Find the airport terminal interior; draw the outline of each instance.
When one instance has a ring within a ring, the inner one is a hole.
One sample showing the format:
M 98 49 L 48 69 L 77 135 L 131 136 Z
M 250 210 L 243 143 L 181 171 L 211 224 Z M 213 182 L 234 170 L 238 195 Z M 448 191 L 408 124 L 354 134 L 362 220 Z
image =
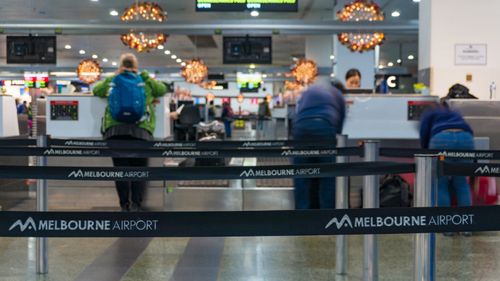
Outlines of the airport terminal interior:
M 97 0 L 0 0 L 0 281 L 159 281 L 500 281 L 500 240 L 498 220 L 498 188 L 500 137 L 500 98 L 496 94 L 500 76 L 500 1 L 484 0 Z M 93 217 L 135 223 L 160 217 L 158 235 L 141 234 L 138 223 L 132 237 L 124 230 L 95 236 L 77 235 L 72 225 Z M 416 209 L 427 206 L 429 219 L 445 212 L 451 220 L 424 232 L 396 220 Z M 473 173 L 439 175 L 430 149 L 440 149 L 440 165 L 474 167 Z M 352 217 L 373 214 L 387 216 L 378 226 L 385 227 L 389 218 L 395 228 L 361 230 L 368 222 Z M 394 168 L 374 175 L 355 163 Z M 134 173 L 129 195 L 129 180 L 111 181 L 124 171 Z M 447 115 L 452 116 L 446 128 L 427 124 Z M 455 217 L 470 210 L 477 220 L 455 222 Z M 415 154 L 427 154 L 425 168 L 415 164 Z M 457 146 L 464 138 L 450 139 L 451 134 L 470 137 L 470 146 Z M 330 213 L 334 217 L 329 223 L 318 218 Z M 148 181 L 139 178 L 144 174 L 157 176 Z M 444 147 L 439 146 L 441 135 L 447 136 Z M 438 117 L 424 118 L 434 109 Z M 71 168 L 72 174 L 56 176 Z M 442 178 L 450 180 L 443 189 Z

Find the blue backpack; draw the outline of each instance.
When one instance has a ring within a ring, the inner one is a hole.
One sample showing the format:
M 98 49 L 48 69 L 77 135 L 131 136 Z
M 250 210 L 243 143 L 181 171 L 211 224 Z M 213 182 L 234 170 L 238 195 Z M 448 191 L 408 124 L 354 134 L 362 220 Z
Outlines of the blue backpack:
M 108 99 L 109 108 L 112 118 L 117 121 L 127 123 L 135 123 L 141 121 L 141 120 L 145 114 L 145 108 L 146 98 L 143 79 L 135 73 L 126 71 L 116 76 L 111 83 L 111 90 Z

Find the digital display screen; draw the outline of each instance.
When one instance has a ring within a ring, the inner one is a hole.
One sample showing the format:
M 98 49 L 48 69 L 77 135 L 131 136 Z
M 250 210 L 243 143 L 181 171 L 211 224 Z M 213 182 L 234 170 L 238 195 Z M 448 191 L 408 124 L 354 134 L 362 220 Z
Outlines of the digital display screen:
M 240 90 L 240 92 L 243 92 L 258 93 L 262 83 L 262 74 L 260 73 L 243 73 L 239 72 L 238 74 L 237 72 L 237 85 Z
M 420 119 L 423 113 L 427 110 L 431 108 L 436 105 L 436 102 L 432 101 L 408 101 L 408 120 L 411 121 L 420 121 Z
M 50 108 L 51 120 L 58 121 L 77 121 L 78 119 L 78 101 L 51 101 L 50 104 Z
M 35 73 L 25 72 L 24 76 L 25 86 L 25 87 L 30 88 L 46 88 L 49 81 L 49 78 L 48 73 Z
M 208 12 L 240 12 L 248 10 L 254 10 L 274 12 L 298 12 L 298 0 L 196 0 L 196 11 L 201 12 L 207 11 Z
M 272 64 L 272 37 L 253 37 L 248 36 L 242 37 L 226 37 L 223 38 L 223 64 Z

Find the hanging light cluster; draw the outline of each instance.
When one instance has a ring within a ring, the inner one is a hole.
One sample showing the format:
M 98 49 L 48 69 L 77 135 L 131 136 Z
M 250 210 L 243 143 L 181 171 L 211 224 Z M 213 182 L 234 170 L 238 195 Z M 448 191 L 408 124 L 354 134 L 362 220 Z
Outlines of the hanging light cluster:
M 121 35 L 121 40 L 124 45 L 134 49 L 139 52 L 148 51 L 152 49 L 156 49 L 160 45 L 162 45 L 166 43 L 168 36 L 164 34 L 149 34 L 141 32 L 137 33 L 130 31 L 129 33 Z
M 149 2 L 138 2 L 127 8 L 121 16 L 121 20 L 124 22 L 137 22 L 141 21 L 156 22 L 165 22 L 167 19 L 166 13 L 158 4 Z M 122 43 L 130 48 L 134 49 L 138 52 L 148 52 L 151 50 L 156 49 L 161 45 L 165 44 L 168 37 L 166 34 L 158 33 L 153 33 L 137 32 L 132 29 L 129 33 L 120 35 Z
M 293 68 L 291 72 L 292 76 L 295 78 L 296 82 L 302 85 L 308 85 L 313 83 L 318 75 L 318 69 L 316 64 L 313 60 L 301 59 L 300 59 Z
M 186 65 L 182 67 L 181 72 L 182 77 L 189 83 L 198 84 L 202 83 L 208 75 L 208 68 L 201 59 L 193 59 L 187 62 L 186 61 Z
M 359 22 L 366 21 L 370 22 L 379 21 L 384 21 L 385 17 L 379 6 L 374 2 L 370 0 L 357 0 L 347 5 L 342 10 L 337 13 L 339 20 L 343 22 Z M 382 44 L 385 38 L 385 33 L 377 32 L 372 34 L 348 33 L 342 33 L 338 35 L 339 40 L 342 44 L 347 46 L 352 52 L 361 52 L 371 50 L 375 48 L 375 46 Z
M 145 21 L 154 21 L 163 22 L 167 20 L 166 12 L 161 8 L 158 4 L 149 2 L 142 2 L 133 5 L 127 8 L 121 16 L 121 20 L 125 22 L 136 21 L 142 20 Z
M 102 72 L 102 68 L 100 66 L 98 62 L 93 59 L 83 59 L 79 64 L 77 68 L 77 75 L 80 80 L 88 84 L 91 84 L 99 80 Z

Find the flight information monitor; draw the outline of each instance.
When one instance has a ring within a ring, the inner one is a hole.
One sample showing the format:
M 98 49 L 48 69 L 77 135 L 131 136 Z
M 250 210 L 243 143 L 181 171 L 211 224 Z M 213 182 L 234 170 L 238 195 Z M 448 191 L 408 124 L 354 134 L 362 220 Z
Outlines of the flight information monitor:
M 298 0 L 196 0 L 196 11 L 201 12 L 205 11 L 210 12 L 239 12 L 249 10 L 255 10 L 273 12 L 298 12 Z

